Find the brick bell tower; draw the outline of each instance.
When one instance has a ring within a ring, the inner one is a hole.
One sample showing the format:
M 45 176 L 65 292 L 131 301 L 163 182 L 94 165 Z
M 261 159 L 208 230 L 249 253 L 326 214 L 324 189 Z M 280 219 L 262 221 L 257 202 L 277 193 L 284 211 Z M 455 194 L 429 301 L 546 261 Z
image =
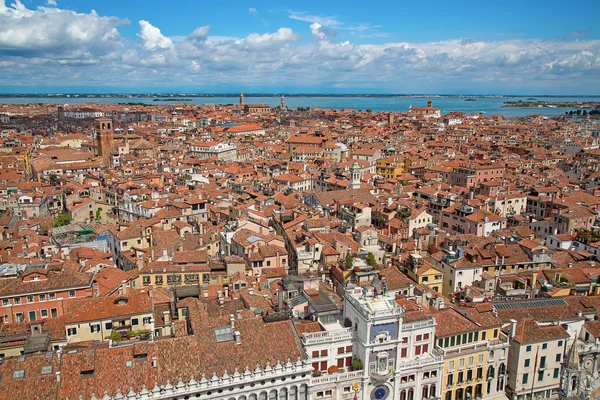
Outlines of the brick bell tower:
M 113 123 L 112 119 L 108 118 L 98 118 L 95 122 L 96 153 L 96 154 L 102 157 L 102 161 L 105 166 L 110 167 L 110 154 L 114 147 L 114 136 Z

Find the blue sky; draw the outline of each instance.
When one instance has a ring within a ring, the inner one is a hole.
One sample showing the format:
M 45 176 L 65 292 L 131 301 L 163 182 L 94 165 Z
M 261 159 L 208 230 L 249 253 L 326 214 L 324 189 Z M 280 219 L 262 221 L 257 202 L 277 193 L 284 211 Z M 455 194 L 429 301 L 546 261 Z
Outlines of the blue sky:
M 600 94 L 600 32 L 598 20 L 600 1 L 582 1 L 573 6 L 563 1 L 509 1 L 497 2 L 465 1 L 380 1 L 376 2 L 328 1 L 279 2 L 257 1 L 208 2 L 204 1 L 167 1 L 0 0 L 0 92 L 152 91 L 157 92 L 185 91 L 214 92 L 257 91 L 277 92 L 416 93 Z

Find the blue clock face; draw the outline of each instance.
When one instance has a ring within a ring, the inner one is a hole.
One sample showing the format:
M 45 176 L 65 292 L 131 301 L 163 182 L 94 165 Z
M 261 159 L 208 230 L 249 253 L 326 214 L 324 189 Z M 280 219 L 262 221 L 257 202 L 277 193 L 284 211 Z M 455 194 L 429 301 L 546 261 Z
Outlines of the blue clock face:
M 382 385 L 375 388 L 371 391 L 370 398 L 372 400 L 384 400 L 388 398 L 389 394 L 389 390 L 386 386 Z

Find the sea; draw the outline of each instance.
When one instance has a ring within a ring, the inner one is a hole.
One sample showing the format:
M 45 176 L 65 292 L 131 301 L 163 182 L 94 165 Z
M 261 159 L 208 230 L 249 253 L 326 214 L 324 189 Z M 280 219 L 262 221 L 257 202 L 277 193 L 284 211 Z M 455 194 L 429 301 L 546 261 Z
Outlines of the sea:
M 315 108 L 338 109 L 351 108 L 357 110 L 371 110 L 377 112 L 405 112 L 409 110 L 410 106 L 425 107 L 428 100 L 432 100 L 434 107 L 439 108 L 442 114 L 454 111 L 461 111 L 467 113 L 482 113 L 486 115 L 501 114 L 508 117 L 515 117 L 539 114 L 550 116 L 556 116 L 578 108 L 502 108 L 503 104 L 508 101 L 527 101 L 531 98 L 551 102 L 600 102 L 600 96 L 596 97 L 587 96 L 583 97 L 543 97 L 528 96 L 518 97 L 514 96 L 472 97 L 462 96 L 458 97 L 434 95 L 428 96 L 377 96 L 373 95 L 363 96 L 358 95 L 346 96 L 288 96 L 285 100 L 288 108 L 305 107 Z M 173 102 L 167 97 L 160 97 L 160 101 L 154 101 L 156 97 L 68 97 L 0 97 L 0 103 L 22 104 L 35 103 L 70 104 L 99 103 L 109 104 L 133 102 L 160 105 L 172 103 L 215 104 L 235 104 L 239 102 L 239 96 L 227 96 L 187 97 L 183 95 L 173 95 Z M 280 104 L 280 96 L 245 96 L 245 102 L 267 104 L 273 107 Z M 190 99 L 191 101 L 180 102 L 175 99 Z M 476 101 L 466 101 L 471 98 Z

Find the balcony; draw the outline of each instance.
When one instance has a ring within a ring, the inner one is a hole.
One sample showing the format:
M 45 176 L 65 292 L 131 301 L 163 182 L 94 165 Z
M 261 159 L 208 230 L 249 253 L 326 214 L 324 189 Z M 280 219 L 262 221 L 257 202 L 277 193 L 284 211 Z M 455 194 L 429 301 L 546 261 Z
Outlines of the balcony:
M 311 345 L 334 342 L 345 340 L 351 340 L 354 338 L 354 334 L 351 328 L 347 328 L 342 330 L 330 331 L 317 332 L 311 333 L 307 333 L 303 334 L 302 341 L 304 345 Z
M 435 348 L 430 354 L 431 356 L 427 358 L 424 358 L 411 361 L 401 362 L 401 369 L 408 369 L 416 367 L 421 367 L 443 362 L 443 358 L 441 353 Z
M 479 352 L 485 350 L 499 350 L 508 347 L 508 339 L 505 335 L 501 334 L 499 338 L 488 340 L 490 341 L 482 341 L 475 343 L 471 343 L 452 347 L 442 348 L 436 346 L 436 349 L 445 357 L 452 356 L 458 354 L 467 354 L 475 352 Z
M 407 331 L 419 329 L 427 327 L 432 327 L 436 325 L 435 320 L 435 319 L 429 317 L 425 320 L 411 323 L 403 323 L 402 328 L 403 331 Z
M 354 380 L 361 378 L 363 374 L 362 370 L 358 371 L 354 371 L 345 373 L 339 373 L 329 374 L 318 377 L 310 377 L 310 384 L 311 388 L 314 385 L 328 384 L 347 381 Z

